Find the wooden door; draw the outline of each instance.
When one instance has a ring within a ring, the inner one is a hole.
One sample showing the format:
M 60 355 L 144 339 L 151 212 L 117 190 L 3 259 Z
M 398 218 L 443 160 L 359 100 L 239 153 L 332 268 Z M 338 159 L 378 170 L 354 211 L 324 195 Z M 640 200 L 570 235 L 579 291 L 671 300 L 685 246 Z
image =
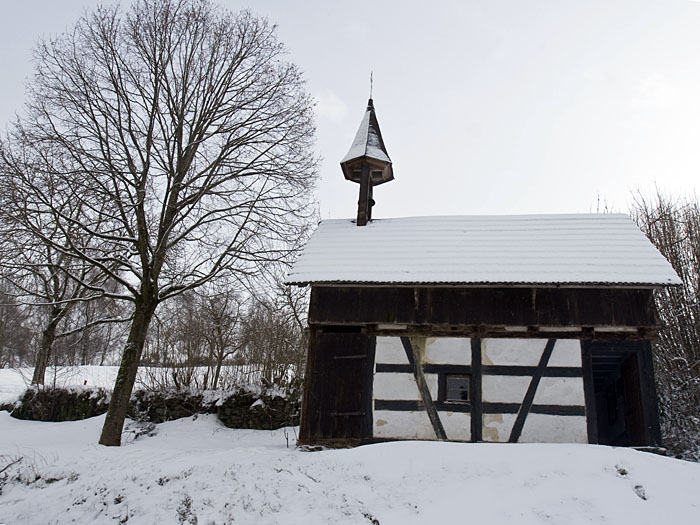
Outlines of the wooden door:
M 345 442 L 351 443 L 372 437 L 372 390 L 374 359 L 375 338 L 361 333 L 338 332 L 338 333 L 315 330 L 312 334 L 308 355 L 300 440 L 302 443 Z

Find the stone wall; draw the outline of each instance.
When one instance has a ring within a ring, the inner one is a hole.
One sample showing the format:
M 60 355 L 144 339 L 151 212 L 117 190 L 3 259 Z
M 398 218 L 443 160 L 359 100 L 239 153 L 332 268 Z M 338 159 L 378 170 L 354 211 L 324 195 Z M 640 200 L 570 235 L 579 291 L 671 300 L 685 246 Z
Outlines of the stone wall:
M 225 426 L 232 428 L 274 429 L 286 426 L 299 425 L 300 397 L 298 389 L 262 389 L 250 387 L 227 392 L 215 391 L 151 391 L 137 390 L 132 396 L 128 416 L 137 421 L 159 423 L 199 414 L 215 413 Z M 0 406 L 0 410 L 9 410 L 12 416 L 19 419 L 56 422 L 78 420 L 96 416 L 106 412 L 109 404 L 110 392 L 100 389 L 52 389 L 28 388 L 16 403 Z
M 18 401 L 13 405 L 7 405 L 0 408 L 10 411 L 12 416 L 18 419 L 56 422 L 78 420 L 96 416 L 106 412 L 109 404 L 110 392 L 103 389 L 82 388 L 70 389 L 56 389 L 31 387 L 27 389 Z

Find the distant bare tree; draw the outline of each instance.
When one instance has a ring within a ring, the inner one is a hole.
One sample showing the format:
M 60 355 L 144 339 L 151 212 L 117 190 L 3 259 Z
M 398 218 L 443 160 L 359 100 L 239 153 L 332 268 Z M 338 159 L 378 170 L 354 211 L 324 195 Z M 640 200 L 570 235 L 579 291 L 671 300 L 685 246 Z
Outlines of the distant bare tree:
M 2 261 L 0 265 L 11 271 L 10 278 L 18 301 L 31 306 L 42 320 L 41 336 L 35 358 L 32 384 L 44 385 L 45 372 L 51 358 L 54 345 L 58 338 L 71 335 L 85 326 L 75 327 L 65 323 L 70 313 L 78 304 L 98 297 L 92 290 L 82 285 L 83 282 L 94 286 L 103 282 L 106 275 L 95 271 L 83 261 L 71 258 L 65 252 L 57 250 L 35 238 L 29 239 L 10 223 L 10 229 L 0 233 L 13 241 L 11 256 Z M 90 326 L 106 320 L 93 319 L 85 322 Z M 14 213 L 15 207 L 7 206 L 2 209 Z M 78 276 L 80 280 L 76 280 L 72 276 Z
M 150 383 L 162 387 L 172 386 L 176 388 L 191 387 L 205 389 L 219 387 L 224 363 L 230 362 L 243 346 L 241 331 L 243 303 L 234 288 L 220 281 L 215 286 L 204 286 L 196 291 L 189 291 L 177 296 L 160 310 L 154 319 L 155 328 L 149 336 L 145 349 L 145 358 L 149 364 L 156 366 L 145 374 Z M 239 379 L 238 374 L 226 374 L 231 378 Z
M 101 323 L 122 322 L 120 318 L 85 318 L 84 323 L 76 328 L 66 322 L 75 307 L 100 298 L 102 288 L 108 284 L 109 276 L 82 259 L 70 255 L 70 245 L 75 237 L 79 237 L 84 245 L 90 245 L 97 237 L 81 232 L 76 225 L 83 215 L 80 204 L 70 200 L 51 200 L 56 214 L 68 219 L 66 225 L 55 222 L 53 210 L 45 200 L 46 196 L 57 192 L 60 182 L 46 177 L 38 177 L 31 181 L 33 191 L 26 191 L 26 186 L 17 183 L 23 179 L 13 176 L 13 169 L 21 165 L 30 175 L 34 161 L 45 164 L 45 159 L 36 159 L 38 152 L 20 141 L 12 152 L 7 152 L 0 161 L 0 253 L 0 265 L 19 302 L 32 307 L 37 318 L 41 318 L 41 337 L 35 359 L 32 384 L 43 385 L 45 374 L 56 340 Z M 38 192 L 43 196 L 41 200 L 34 198 Z M 41 150 L 42 155 L 48 155 L 47 150 Z
M 10 288 L 9 283 L 0 276 L 0 368 L 26 365 L 30 358 L 30 350 L 32 343 L 31 331 L 29 327 L 29 316 L 25 308 L 16 301 L 15 294 Z
M 201 313 L 205 326 L 206 339 L 209 349 L 207 363 L 209 367 L 204 377 L 204 389 L 209 385 L 214 389 L 218 387 L 224 362 L 238 353 L 243 347 L 241 329 L 243 313 L 243 300 L 234 287 L 229 283 L 222 286 L 210 287 L 200 294 Z
M 41 42 L 36 52 L 36 73 L 30 83 L 27 110 L 2 147 L 5 163 L 20 190 L 30 193 L 37 205 L 27 210 L 27 217 L 48 212 L 70 242 L 52 247 L 89 264 L 119 284 L 119 291 L 99 290 L 103 295 L 129 301 L 133 306 L 133 319 L 99 443 L 119 446 L 125 416 L 149 326 L 159 303 L 224 275 L 254 274 L 259 265 L 289 257 L 291 240 L 298 236 L 309 216 L 316 160 L 312 152 L 313 131 L 312 104 L 297 68 L 286 61 L 273 25 L 246 12 L 235 15 L 204 0 L 138 0 L 127 13 L 116 6 L 99 8 L 80 19 L 74 28 L 59 37 Z M 10 153 L 19 142 L 37 152 L 26 166 Z M 64 202 L 79 203 L 83 216 L 78 220 L 60 212 Z M 42 196 L 37 179 L 56 184 L 58 190 Z M 85 244 L 85 237 L 100 238 L 100 243 Z M 71 276 L 89 288 L 79 275 Z
M 286 274 L 286 267 L 279 266 L 267 274 L 272 276 L 270 280 L 272 296 L 270 301 L 279 315 L 290 328 L 295 345 L 293 366 L 297 377 L 302 380 L 305 372 L 306 352 L 308 345 L 308 325 L 307 314 L 309 306 L 310 292 L 309 287 L 289 286 L 284 284 L 284 278 Z
M 700 460 L 700 205 L 696 199 L 674 200 L 659 194 L 649 200 L 638 195 L 633 212 L 637 222 L 648 237 L 670 262 L 682 280 L 682 286 L 661 288 L 655 291 L 655 300 L 661 324 L 658 340 L 654 344 L 654 351 L 657 385 L 659 392 L 662 426 L 665 443 L 677 451 L 681 451 L 687 456 Z
M 57 334 L 55 344 L 52 350 L 53 362 L 58 366 L 102 365 L 109 359 L 114 359 L 114 351 L 120 349 L 120 343 L 123 339 L 126 322 L 118 320 L 115 304 L 111 300 L 102 298 L 94 300 L 80 302 L 70 309 L 70 313 L 65 316 L 61 329 Z
M 306 336 L 304 314 L 305 295 L 301 289 L 293 289 L 280 284 L 268 292 L 266 296 L 255 297 L 243 320 L 244 358 L 245 362 L 258 367 L 263 382 L 269 384 L 284 384 L 297 377 L 302 378 L 306 353 Z

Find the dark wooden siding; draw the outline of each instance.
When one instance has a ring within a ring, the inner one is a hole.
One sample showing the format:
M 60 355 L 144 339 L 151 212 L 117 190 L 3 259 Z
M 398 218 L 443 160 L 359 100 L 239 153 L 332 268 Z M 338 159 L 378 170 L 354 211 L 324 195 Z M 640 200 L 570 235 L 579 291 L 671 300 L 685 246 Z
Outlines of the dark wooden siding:
M 397 324 L 433 326 L 579 326 L 583 327 L 620 326 L 654 329 L 657 325 L 651 289 L 605 288 L 528 288 L 396 287 L 313 286 L 312 290 L 309 317 L 309 324 L 344 324 L 357 325 L 380 324 Z
M 300 443 L 324 443 L 338 445 L 359 443 L 372 437 L 372 393 L 374 354 L 376 338 L 359 333 L 347 332 L 325 332 L 320 329 L 312 329 L 307 360 L 307 372 L 305 380 L 302 416 L 300 432 Z

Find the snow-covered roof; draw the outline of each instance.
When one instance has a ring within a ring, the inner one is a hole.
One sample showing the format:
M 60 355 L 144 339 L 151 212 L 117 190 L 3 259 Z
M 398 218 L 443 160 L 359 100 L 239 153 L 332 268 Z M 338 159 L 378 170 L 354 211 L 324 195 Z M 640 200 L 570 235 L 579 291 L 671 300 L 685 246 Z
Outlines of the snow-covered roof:
M 356 283 L 379 284 L 391 283 L 476 284 L 540 284 L 656 286 L 680 284 L 680 279 L 670 265 L 627 215 L 620 214 L 569 214 L 559 215 L 473 216 L 414 217 L 374 220 L 364 227 L 357 227 L 352 220 L 327 220 L 321 222 L 285 280 L 289 284 Z

